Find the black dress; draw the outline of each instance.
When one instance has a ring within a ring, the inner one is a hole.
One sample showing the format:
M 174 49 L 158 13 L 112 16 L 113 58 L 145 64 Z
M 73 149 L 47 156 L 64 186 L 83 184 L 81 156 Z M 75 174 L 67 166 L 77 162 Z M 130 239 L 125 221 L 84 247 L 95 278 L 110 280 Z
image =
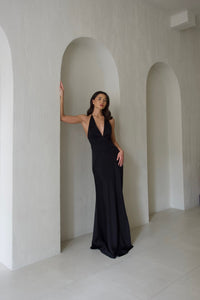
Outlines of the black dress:
M 94 117 L 91 114 L 88 130 L 88 138 L 91 145 L 92 153 L 92 169 L 94 177 L 96 193 L 96 199 L 94 219 L 93 234 L 92 243 L 89 249 L 99 249 L 104 254 L 112 258 L 126 254 L 130 249 L 134 247 L 131 242 L 130 230 L 123 197 L 123 164 L 120 168 L 118 164 L 117 157 L 119 150 L 113 143 L 111 139 L 112 128 L 110 122 L 104 118 L 104 131 L 102 135 L 96 124 Z

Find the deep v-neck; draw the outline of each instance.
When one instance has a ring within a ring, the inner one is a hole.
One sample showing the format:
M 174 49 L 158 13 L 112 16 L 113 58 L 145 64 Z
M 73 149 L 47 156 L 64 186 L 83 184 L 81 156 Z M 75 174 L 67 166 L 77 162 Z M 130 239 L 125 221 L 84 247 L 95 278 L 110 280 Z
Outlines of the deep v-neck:
M 104 118 L 104 122 L 103 135 L 99 129 L 93 116 L 93 113 L 92 115 L 95 125 L 99 132 L 102 137 L 104 136 L 105 130 L 105 115 Z

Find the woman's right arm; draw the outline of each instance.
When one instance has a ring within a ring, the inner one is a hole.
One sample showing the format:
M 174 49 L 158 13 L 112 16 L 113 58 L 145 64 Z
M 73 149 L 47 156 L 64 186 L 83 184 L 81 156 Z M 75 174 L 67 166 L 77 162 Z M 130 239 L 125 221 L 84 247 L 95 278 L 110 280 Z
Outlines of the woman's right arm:
M 74 116 L 70 115 L 64 115 L 64 88 L 62 82 L 60 82 L 60 120 L 64 122 L 73 124 L 78 123 L 83 123 L 81 122 L 85 121 L 86 116 L 82 114 Z
M 62 115 L 61 117 L 61 121 L 68 123 L 74 124 L 77 123 L 83 123 L 81 122 L 85 121 L 85 117 L 87 116 L 81 114 L 79 115 L 74 116 L 70 115 Z

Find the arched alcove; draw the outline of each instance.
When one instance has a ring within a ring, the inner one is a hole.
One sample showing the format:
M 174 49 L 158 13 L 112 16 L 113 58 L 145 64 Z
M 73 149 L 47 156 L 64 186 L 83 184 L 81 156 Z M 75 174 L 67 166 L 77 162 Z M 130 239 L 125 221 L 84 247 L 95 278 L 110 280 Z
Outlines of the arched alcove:
M 183 174 L 182 141 L 181 98 L 179 84 L 176 76 L 172 68 L 165 63 L 159 62 L 152 66 L 148 74 L 147 81 L 147 146 L 148 168 L 148 185 L 149 207 L 149 214 L 172 207 L 184 210 Z
M 12 208 L 13 186 L 12 178 L 13 176 L 13 158 L 12 160 L 13 152 L 13 74 L 12 65 L 11 52 L 7 37 L 4 32 L 0 27 L 0 97 L 0 261 L 9 268 L 12 269 Z
M 60 138 L 61 142 L 61 200 L 61 240 L 64 241 L 88 233 L 92 232 L 95 203 L 95 189 L 92 171 L 92 160 L 91 147 L 81 124 L 69 124 L 61 122 L 61 134 Z M 64 95 L 64 113 L 69 115 L 86 114 L 92 94 L 98 90 L 103 90 L 109 94 L 111 100 L 110 109 L 117 120 L 117 112 L 119 112 L 120 98 L 118 73 L 115 63 L 111 54 L 105 46 L 93 38 L 87 37 L 80 37 L 72 41 L 65 50 L 62 61 L 61 74 L 61 79 L 64 85 L 65 90 Z

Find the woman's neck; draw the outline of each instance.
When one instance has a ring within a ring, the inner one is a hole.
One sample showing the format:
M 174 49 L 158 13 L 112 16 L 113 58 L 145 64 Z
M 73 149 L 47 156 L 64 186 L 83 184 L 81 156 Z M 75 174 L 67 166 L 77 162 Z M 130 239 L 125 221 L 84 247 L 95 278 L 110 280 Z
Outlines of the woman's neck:
M 102 111 L 100 110 L 93 110 L 92 114 L 96 117 L 102 117 L 103 115 Z

